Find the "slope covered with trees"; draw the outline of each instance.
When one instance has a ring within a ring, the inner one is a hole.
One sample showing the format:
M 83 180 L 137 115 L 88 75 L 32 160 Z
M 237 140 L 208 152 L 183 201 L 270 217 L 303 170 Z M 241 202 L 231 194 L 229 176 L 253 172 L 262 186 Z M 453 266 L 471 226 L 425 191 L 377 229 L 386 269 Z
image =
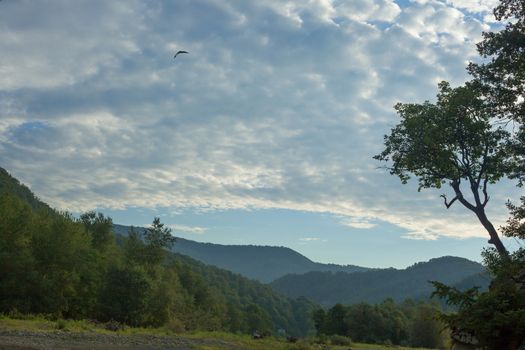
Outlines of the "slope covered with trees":
M 0 195 L 8 194 L 12 194 L 21 199 L 26 203 L 33 209 L 37 210 L 41 210 L 52 211 L 50 207 L 36 196 L 33 193 L 28 187 L 20 183 L 17 179 L 13 177 L 4 169 L 0 167 Z
M 111 320 L 135 326 L 157 326 L 166 325 L 175 330 L 222 330 L 234 332 L 251 332 L 256 329 L 262 332 L 272 332 L 281 328 L 294 335 L 304 335 L 313 330 L 311 315 L 314 305 L 305 299 L 292 300 L 274 293 L 271 288 L 233 273 L 204 265 L 184 256 L 169 253 L 166 249 L 175 243 L 169 229 L 156 218 L 150 227 L 140 232 L 132 231 L 125 237 L 114 237 L 112 219 L 90 211 L 76 218 L 66 213 L 56 213 L 40 203 L 12 178 L 6 176 L 7 190 L 0 194 L 0 313 L 44 314 L 50 316 L 76 319 L 85 318 L 107 321 Z M 38 205 L 30 205 L 25 198 L 33 198 Z
M 216 266 L 262 282 L 267 283 L 288 274 L 300 274 L 312 271 L 350 272 L 366 271 L 367 268 L 351 265 L 326 264 L 314 262 L 290 248 L 283 247 L 242 245 L 224 245 L 209 243 L 202 243 L 177 237 L 177 244 L 170 249 L 174 252 L 189 256 L 206 264 Z M 128 226 L 115 225 L 114 229 L 116 233 L 126 235 L 129 230 Z
M 348 273 L 312 272 L 300 275 L 288 275 L 276 280 L 271 284 L 274 289 L 291 297 L 304 296 L 324 306 L 332 306 L 337 303 L 348 304 L 353 304 L 361 302 L 378 303 L 388 298 L 400 302 L 408 298 L 428 298 L 434 289 L 428 281 L 435 280 L 450 284 L 461 282 L 468 277 L 481 273 L 485 269 L 478 263 L 456 257 L 442 257 L 423 263 L 418 263 L 404 270 L 390 269 L 381 269 L 355 273 Z

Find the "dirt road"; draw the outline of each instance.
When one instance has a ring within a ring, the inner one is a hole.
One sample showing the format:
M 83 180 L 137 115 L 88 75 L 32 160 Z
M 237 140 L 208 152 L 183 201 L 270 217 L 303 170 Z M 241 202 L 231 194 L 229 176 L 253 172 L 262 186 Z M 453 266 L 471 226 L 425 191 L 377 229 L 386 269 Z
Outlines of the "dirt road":
M 5 330 L 0 329 L 0 350 L 95 350 L 109 349 L 120 350 L 193 350 L 203 348 L 241 350 L 244 349 L 237 344 L 215 339 L 193 339 L 174 336 L 127 335 L 109 334 L 103 334 L 91 332 L 78 332 L 58 331 L 48 332 Z

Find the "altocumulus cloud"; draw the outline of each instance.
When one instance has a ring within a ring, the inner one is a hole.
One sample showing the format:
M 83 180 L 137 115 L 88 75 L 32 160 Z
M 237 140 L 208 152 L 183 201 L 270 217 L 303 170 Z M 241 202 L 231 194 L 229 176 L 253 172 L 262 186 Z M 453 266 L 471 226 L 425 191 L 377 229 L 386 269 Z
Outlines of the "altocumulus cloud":
M 407 237 L 433 239 L 442 235 L 461 237 L 482 235 L 475 221 L 459 207 L 448 213 L 442 207 L 436 192 L 417 193 L 412 185 L 404 187 L 379 169 L 371 157 L 380 151 L 382 137 L 397 121 L 392 109 L 393 103 L 431 100 L 441 79 L 458 85 L 466 79 L 465 61 L 477 59 L 474 43 L 480 40 L 481 32 L 490 28 L 489 8 L 484 1 L 419 1 L 397 3 L 391 0 L 233 1 L 200 0 L 162 1 L 36 1 L 3 1 L 0 7 L 0 163 L 51 204 L 74 211 L 95 208 L 157 207 L 219 209 L 278 208 L 331 213 L 340 217 L 343 224 L 367 230 L 381 220 L 407 229 Z M 500 189 L 494 200 L 501 208 L 506 195 Z M 172 60 L 174 50 L 180 49 L 191 52 Z M 495 208 L 492 214 L 502 218 L 504 214 Z M 201 228 L 184 230 L 199 233 Z

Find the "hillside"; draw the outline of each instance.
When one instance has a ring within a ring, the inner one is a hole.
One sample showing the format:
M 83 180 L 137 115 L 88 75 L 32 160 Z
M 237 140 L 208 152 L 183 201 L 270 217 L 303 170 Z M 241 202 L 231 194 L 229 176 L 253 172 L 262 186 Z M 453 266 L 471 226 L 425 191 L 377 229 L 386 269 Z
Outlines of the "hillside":
M 291 297 L 297 297 L 304 296 L 324 306 L 331 306 L 337 303 L 350 304 L 363 302 L 372 303 L 378 303 L 387 298 L 391 298 L 398 302 L 408 298 L 428 298 L 432 292 L 433 288 L 429 281 L 433 280 L 452 285 L 459 283 L 464 287 L 471 283 L 481 283 L 479 276 L 484 270 L 481 264 L 457 257 L 443 257 L 419 263 L 402 270 L 394 269 L 379 269 L 356 273 L 311 272 L 300 275 L 288 275 L 274 281 L 271 285 L 275 290 Z
M 301 274 L 312 271 L 344 272 L 348 273 L 366 271 L 367 268 L 351 265 L 326 264 L 314 262 L 297 252 L 289 248 L 283 247 L 244 245 L 224 245 L 209 243 L 202 243 L 182 238 L 178 238 L 172 249 L 173 252 L 189 256 L 206 264 L 216 266 L 262 282 L 267 283 L 288 274 Z M 127 235 L 130 227 L 121 225 L 114 225 L 115 234 Z
M 134 326 L 153 327 L 168 325 L 175 330 L 211 330 L 250 333 L 254 330 L 273 332 L 282 329 L 295 336 L 302 336 L 313 332 L 312 310 L 317 306 L 303 298 L 294 300 L 274 292 L 271 287 L 225 270 L 203 264 L 183 255 L 167 252 L 162 247 L 143 238 L 113 236 L 111 220 L 101 215 L 93 216 L 88 222 L 55 212 L 6 172 L 2 172 L 3 191 L 0 195 L 0 284 L 0 314 L 7 314 L 14 310 L 19 314 L 35 314 L 58 315 L 70 319 L 94 319 L 104 322 L 112 320 Z
M 10 175 L 5 169 L 0 167 L 0 195 L 6 194 L 10 194 L 15 196 L 21 199 L 31 207 L 32 209 L 37 210 L 53 211 L 50 206 L 43 202 L 26 186 L 22 184 L 15 178 Z

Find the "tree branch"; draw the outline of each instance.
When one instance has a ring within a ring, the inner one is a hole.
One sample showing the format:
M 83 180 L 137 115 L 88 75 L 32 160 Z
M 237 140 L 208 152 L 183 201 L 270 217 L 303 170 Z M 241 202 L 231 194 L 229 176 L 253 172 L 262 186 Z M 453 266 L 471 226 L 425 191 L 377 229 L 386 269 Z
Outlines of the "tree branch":
M 450 183 L 455 192 L 457 198 L 465 207 L 474 212 L 476 212 L 476 207 L 469 202 L 465 199 L 464 198 L 460 188 L 460 180 L 454 180 Z
M 447 209 L 449 209 L 452 205 L 458 198 L 456 195 L 450 202 L 447 202 L 447 199 L 445 194 L 443 194 L 439 197 L 442 197 L 444 199 L 444 203 Z
M 488 195 L 487 191 L 488 177 L 485 177 L 483 185 L 483 188 L 484 200 L 482 204 L 483 209 L 484 208 L 488 202 L 490 198 Z
M 483 161 L 480 169 L 479 172 L 477 180 L 477 185 L 479 186 L 481 182 L 481 180 L 485 171 L 487 160 L 489 149 L 489 144 L 488 140 L 485 140 L 485 148 L 483 157 Z

